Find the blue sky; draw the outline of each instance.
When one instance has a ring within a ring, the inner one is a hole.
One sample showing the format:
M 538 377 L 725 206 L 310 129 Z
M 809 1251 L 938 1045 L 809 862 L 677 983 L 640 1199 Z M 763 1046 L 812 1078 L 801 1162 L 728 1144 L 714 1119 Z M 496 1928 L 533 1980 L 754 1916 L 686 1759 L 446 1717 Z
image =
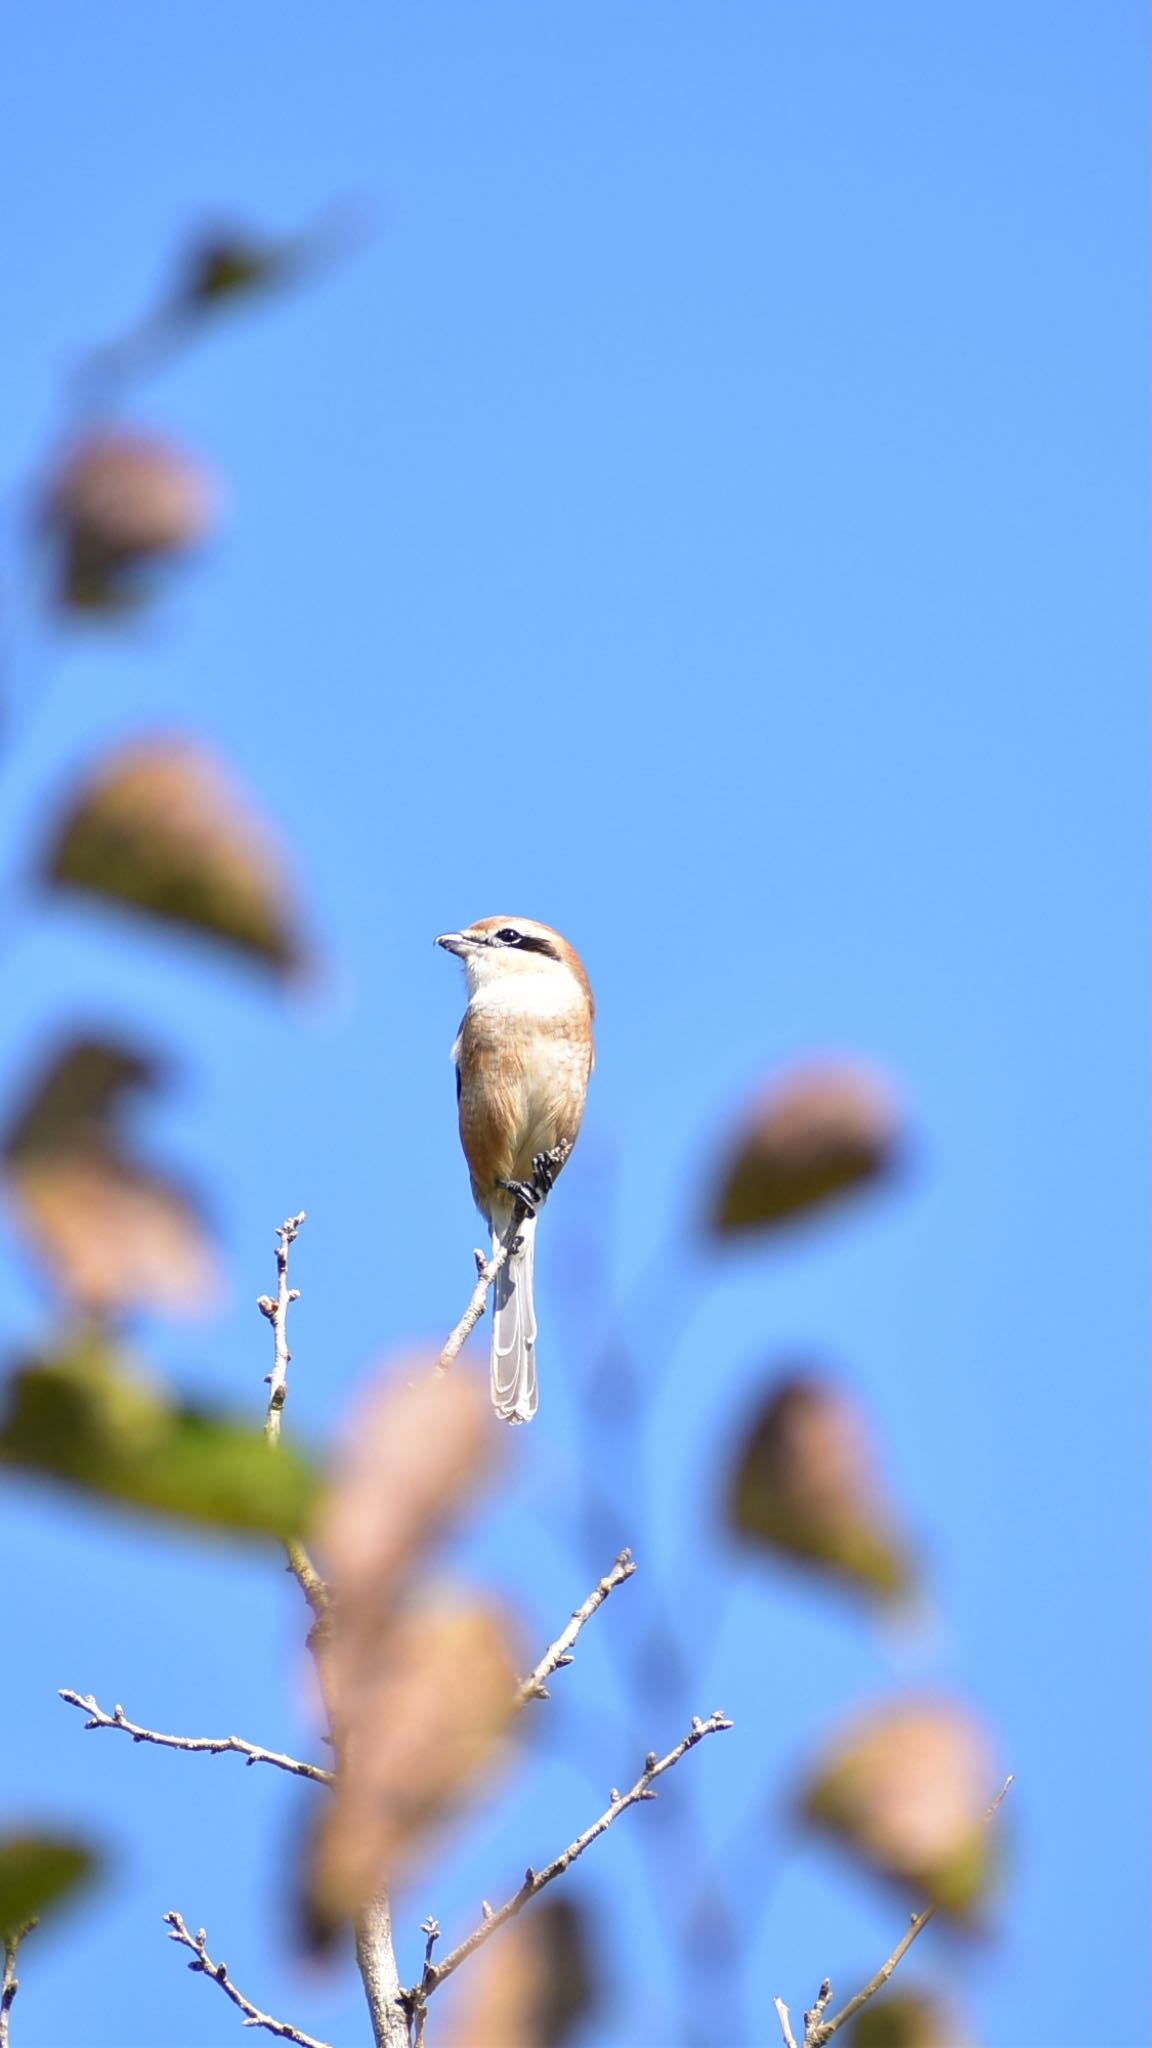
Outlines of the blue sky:
M 229 1273 L 230 1297 L 204 1325 L 141 1327 L 138 1344 L 184 1386 L 255 1405 L 267 1358 L 251 1298 L 269 1283 L 273 1225 L 306 1206 L 289 1427 L 319 1445 L 374 1361 L 456 1320 L 476 1229 L 456 1144 L 448 1054 L 462 991 L 433 934 L 501 909 L 544 917 L 580 945 L 599 995 L 599 1060 L 584 1141 L 541 1231 L 544 1403 L 471 1559 L 525 1601 L 530 1636 L 546 1641 L 603 1567 L 570 1541 L 580 1484 L 579 1383 L 604 1305 L 577 1265 L 588 1238 L 625 1296 L 662 1245 L 690 1240 L 717 1146 L 750 1086 L 815 1050 L 867 1056 L 895 1078 L 914 1139 L 900 1186 L 779 1251 L 707 1259 L 678 1327 L 641 1344 L 653 1503 L 639 1561 L 654 1583 L 690 1541 L 723 1618 L 694 1675 L 695 1710 L 726 1707 L 738 1728 L 687 1762 L 689 1810 L 765 1816 L 744 1893 L 755 1995 L 742 2024 L 750 2048 L 772 2040 L 770 1990 L 802 2006 L 827 1970 L 846 1996 L 892 1946 L 902 1909 L 778 1826 L 780 1789 L 841 1712 L 905 1682 L 957 1688 L 986 1714 L 1016 1781 L 999 1933 L 975 1952 L 922 1945 L 989 2048 L 1129 2048 L 1146 2030 L 1144 1326 L 1133 1281 L 1144 1248 L 1143 655 L 1143 23 L 1132 5 L 589 5 L 163 9 L 117 0 L 97 11 L 45 5 L 7 24 L 3 265 L 11 289 L 0 412 L 12 517 L 54 432 L 68 363 L 143 310 L 187 233 L 220 217 L 286 231 L 346 195 L 375 222 L 358 257 L 309 289 L 228 324 L 140 393 L 132 418 L 180 437 L 220 471 L 229 513 L 200 564 L 138 625 L 16 650 L 27 710 L 4 757 L 2 1095 L 11 1099 L 49 1034 L 84 1019 L 171 1049 L 179 1076 L 146 1141 L 210 1192 Z M 69 1684 L 156 1726 L 307 1745 L 296 1603 L 271 1562 L 177 1539 L 5 1482 L 4 1808 L 83 1821 L 116 1847 L 114 1879 L 89 1908 L 29 1945 L 13 2030 L 21 2048 L 206 2048 L 238 2038 L 236 2015 L 164 1947 L 163 1910 L 203 1923 L 252 1997 L 341 2045 L 363 2038 L 355 1980 L 301 1975 L 279 1913 L 301 1800 L 276 1776 L 84 1735 L 53 1693 Z M 119 735 L 175 724 L 216 744 L 288 842 L 326 971 L 291 1003 L 199 951 L 25 892 L 30 850 L 78 769 Z M 830 1599 L 735 1562 L 713 1530 L 721 1461 L 762 1375 L 797 1352 L 835 1363 L 867 1401 L 892 1486 L 930 1559 L 935 1620 L 911 1637 L 878 1637 Z M 680 1702 L 645 1704 L 635 1738 L 596 1720 L 627 1647 L 636 1581 L 601 1619 L 505 1809 L 400 1904 L 409 1972 L 427 1910 L 454 1928 L 587 1822 L 640 1748 L 677 1739 Z M 585 2035 L 590 2048 L 656 2048 L 679 2037 L 641 1811 L 584 1865 L 618 1971 L 650 1987 L 648 2033 L 627 2001 Z M 10 1343 L 45 1326 L 46 1300 L 6 1251 L 0 1305 Z M 634 1475 L 608 1460 L 625 1524 Z

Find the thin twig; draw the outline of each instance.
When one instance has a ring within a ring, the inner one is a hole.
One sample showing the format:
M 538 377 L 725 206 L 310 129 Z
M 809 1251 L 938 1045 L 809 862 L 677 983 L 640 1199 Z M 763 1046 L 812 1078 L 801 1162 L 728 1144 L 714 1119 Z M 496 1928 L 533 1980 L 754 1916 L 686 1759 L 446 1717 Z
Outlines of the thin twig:
M 275 1297 L 263 1295 L 258 1298 L 257 1307 L 272 1327 L 274 1347 L 274 1369 L 264 1377 L 269 1391 L 264 1431 L 266 1442 L 274 1449 L 279 1446 L 282 1414 L 287 1395 L 287 1372 L 291 1357 L 287 1339 L 288 1309 L 299 1297 L 299 1290 L 288 1286 L 289 1252 L 306 1217 L 306 1211 L 302 1211 L 287 1219 L 276 1231 L 277 1292 Z M 286 1538 L 283 1545 L 291 1568 L 318 1623 L 324 1622 L 330 1607 L 329 1589 L 303 1546 L 293 1538 Z
M 580 1607 L 574 1611 L 566 1628 L 550 1646 L 531 1673 L 522 1683 L 516 1695 L 516 1704 L 519 1708 L 532 1699 L 545 1699 L 549 1697 L 545 1681 L 558 1669 L 573 1663 L 572 1649 L 583 1627 L 617 1587 L 633 1575 L 636 1569 L 629 1549 L 620 1552 L 608 1574 L 602 1578 Z
M 306 1211 L 301 1211 L 284 1222 L 276 1231 L 277 1245 L 276 1253 L 278 1282 L 276 1297 L 260 1296 L 256 1305 L 272 1326 L 274 1341 L 274 1367 L 266 1377 L 269 1393 L 264 1435 L 270 1443 L 277 1443 L 280 1437 L 282 1412 L 287 1396 L 287 1370 L 292 1357 L 287 1342 L 287 1319 L 289 1306 L 299 1299 L 299 1290 L 288 1285 L 289 1252 L 306 1217 Z
M 689 1733 L 662 1759 L 652 1752 L 645 1759 L 644 1771 L 633 1787 L 623 1795 L 613 1788 L 609 1806 L 600 1817 L 547 1866 L 539 1871 L 529 1867 L 518 1891 L 496 1910 L 485 1905 L 481 1924 L 437 1965 L 427 1961 L 420 1984 L 406 1996 L 409 2008 L 417 2016 L 423 2002 L 501 1927 L 514 1917 L 548 1885 L 565 1872 L 629 1807 L 657 1797 L 653 1789 L 654 1781 L 676 1765 L 686 1753 L 708 1735 L 728 1729 L 734 1724 L 719 1710 L 704 1720 L 694 1719 Z
M 821 2048 L 886 1984 L 913 1943 L 940 1910 L 938 1903 L 933 1903 L 914 1915 L 906 1932 L 891 1954 L 864 1987 L 827 2021 L 823 2017 L 831 1998 L 831 1986 L 827 1978 L 822 1985 L 815 2006 L 805 2014 L 805 2029 L 801 2048 Z M 984 1825 L 994 1817 L 1012 1785 L 1014 1777 L 1010 1774 L 982 1817 Z M 786 2048 L 797 2048 L 788 2027 L 788 2009 L 778 1997 L 774 2002 L 784 2033 Z
M 517 1237 L 530 1212 L 526 1203 L 517 1200 L 509 1226 L 486 1261 L 479 1250 L 474 1255 L 477 1268 L 477 1280 L 465 1312 L 449 1336 L 439 1356 L 436 1372 L 441 1375 L 450 1370 L 464 1345 L 485 1312 L 488 1291 L 515 1248 Z
M 233 1735 L 221 1738 L 189 1737 L 162 1733 L 133 1723 L 127 1718 L 121 1705 L 116 1705 L 110 1715 L 101 1709 L 94 1697 L 81 1695 L 64 1687 L 58 1692 L 61 1699 L 85 1712 L 89 1717 L 84 1724 L 86 1729 L 117 1728 L 129 1735 L 134 1742 L 145 1742 L 181 1751 L 219 1754 L 231 1752 L 244 1756 L 249 1764 L 268 1764 L 294 1775 L 325 1785 L 334 1784 L 334 1773 L 322 1767 L 276 1752 Z
M 785 2048 L 798 2048 L 791 2027 L 789 2008 L 780 1996 L 775 1996 L 773 2002 L 780 2025 Z
M 241 1993 L 229 1976 L 224 1962 L 213 1962 L 207 1951 L 207 1936 L 202 1928 L 194 1937 L 178 1912 L 169 1912 L 162 1915 L 170 1931 L 169 1939 L 191 1950 L 194 1958 L 189 1968 L 212 1978 L 228 1998 L 244 2015 L 244 2025 L 262 2028 L 302 2048 L 328 2048 L 325 2044 L 287 2022 L 279 2020 L 259 2009 Z
M 19 1980 L 15 1974 L 17 1952 L 24 1939 L 38 1925 L 38 1919 L 34 1917 L 5 1937 L 3 1974 L 0 1978 L 0 2048 L 9 2048 L 10 2033 L 9 2028 L 10 2015 L 19 1987 Z

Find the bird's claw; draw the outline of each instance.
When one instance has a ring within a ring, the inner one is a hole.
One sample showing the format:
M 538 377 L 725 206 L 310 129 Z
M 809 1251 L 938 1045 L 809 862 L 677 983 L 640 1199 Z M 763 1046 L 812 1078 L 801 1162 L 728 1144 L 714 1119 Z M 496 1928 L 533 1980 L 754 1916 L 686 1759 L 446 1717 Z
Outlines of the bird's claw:
M 535 1155 L 532 1163 L 533 1171 L 530 1179 L 511 1179 L 499 1181 L 499 1185 L 531 1215 L 535 1214 L 552 1189 L 556 1178 L 566 1161 L 572 1148 L 569 1143 L 561 1143 Z

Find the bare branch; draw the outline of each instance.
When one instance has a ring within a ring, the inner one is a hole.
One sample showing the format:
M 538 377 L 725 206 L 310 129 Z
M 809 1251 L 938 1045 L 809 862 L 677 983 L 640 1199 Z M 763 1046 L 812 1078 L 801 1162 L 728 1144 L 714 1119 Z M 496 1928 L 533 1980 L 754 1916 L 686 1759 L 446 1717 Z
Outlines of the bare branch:
M 516 1695 L 516 1704 L 519 1708 L 532 1699 L 545 1699 L 549 1697 L 545 1682 L 556 1670 L 572 1663 L 572 1649 L 582 1629 L 615 1588 L 633 1575 L 636 1569 L 630 1550 L 624 1549 L 619 1554 L 609 1573 L 603 1577 L 579 1608 L 573 1612 L 570 1622 L 561 1634 L 550 1646 L 531 1673 L 522 1683 Z
M 707 1736 L 730 1728 L 734 1724 L 719 1710 L 704 1720 L 694 1719 L 689 1733 L 662 1759 L 652 1751 L 645 1760 L 644 1771 L 631 1790 L 623 1794 L 613 1789 L 609 1806 L 599 1818 L 541 1871 L 529 1867 L 518 1891 L 496 1910 L 485 1905 L 481 1925 L 438 1964 L 426 1961 L 422 1982 L 407 1995 L 407 2003 L 417 2021 L 424 2001 L 501 1927 L 514 1917 L 547 1886 L 564 1873 L 628 1808 L 657 1796 L 652 1788 L 656 1779 L 675 1766 L 685 1754 Z
M 826 2022 L 823 2016 L 831 1999 L 831 1985 L 827 1979 L 823 1982 L 815 2005 L 805 2016 L 805 2030 L 801 2048 L 821 2048 L 886 1984 L 913 1943 L 937 1914 L 940 1906 L 933 1904 L 913 1915 L 909 1928 L 894 1950 L 867 1984 Z M 982 1818 L 986 1825 L 997 1812 L 1013 1783 L 1013 1778 L 1010 1774 Z M 787 2017 L 787 2008 L 778 1998 L 774 2002 L 783 2025 Z M 790 2048 L 796 2045 L 786 2033 Z
M 401 2002 L 387 1894 L 382 1892 L 357 1915 L 354 1932 L 357 1965 L 364 1987 L 376 2048 L 409 2048 L 408 2016 Z M 273 1329 L 274 1368 L 267 1378 L 269 1395 L 264 1434 L 271 1448 L 278 1447 L 291 1353 L 287 1343 L 287 1312 L 300 1293 L 288 1283 L 289 1252 L 307 1215 L 303 1210 L 277 1228 L 277 1296 L 261 1296 L 256 1304 Z M 340 1754 L 340 1744 L 327 1677 L 325 1655 L 332 1602 L 330 1589 L 302 1545 L 289 1538 L 284 1546 L 291 1568 L 316 1619 L 308 1640 L 335 1750 Z M 304 1765 L 296 1766 L 300 1774 L 315 1777 L 327 1784 L 335 1783 L 335 1774 Z M 277 2026 L 265 2020 L 250 2020 L 254 2024 Z M 303 2039 L 286 2029 L 288 2039 Z
M 231 1979 L 223 1962 L 215 1963 L 207 1953 L 206 1934 L 202 1928 L 194 1937 L 178 1912 L 167 1912 L 163 1917 L 170 1931 L 168 1938 L 192 1951 L 193 1959 L 188 1968 L 212 1978 L 232 2003 L 243 2013 L 245 2026 L 262 2028 L 285 2040 L 296 2044 L 296 2048 L 328 2048 L 325 2044 L 290 2024 L 261 2011 L 242 1994 Z
M 130 1735 L 134 1742 L 144 1742 L 182 1751 L 218 1754 L 232 1752 L 244 1756 L 249 1764 L 264 1763 L 320 1784 L 331 1785 L 334 1781 L 334 1773 L 322 1767 L 275 1752 L 233 1735 L 221 1738 L 189 1737 L 166 1734 L 137 1725 L 127 1719 L 122 1706 L 116 1705 L 110 1715 L 101 1709 L 93 1696 L 84 1696 L 64 1687 L 58 1692 L 61 1699 L 87 1713 L 86 1729 L 117 1728 Z
M 410 2036 L 408 2009 L 400 1984 L 393 1941 L 388 1895 L 382 1890 L 358 1914 L 355 1925 L 355 1950 L 358 1968 L 366 1992 L 375 2048 L 409 2048 Z
M 439 1356 L 436 1372 L 442 1374 L 450 1370 L 464 1345 L 485 1312 L 488 1291 L 514 1249 L 517 1237 L 530 1212 L 523 1202 L 517 1201 L 508 1228 L 488 1259 L 478 1250 L 474 1255 L 477 1268 L 477 1280 L 465 1312 L 447 1340 Z
M 3 1972 L 0 1978 L 0 2048 L 9 2048 L 10 2032 L 9 2026 L 11 2010 L 19 1988 L 19 1981 L 15 1972 L 17 1953 L 22 1942 L 38 1923 L 37 1917 L 33 1917 L 22 1926 L 15 1930 L 5 1939 Z
M 265 1378 L 269 1393 L 264 1433 L 269 1446 L 276 1449 L 280 1443 L 282 1413 L 287 1395 L 287 1370 L 292 1357 L 287 1342 L 288 1309 L 299 1297 L 299 1290 L 288 1285 L 289 1252 L 306 1217 L 306 1211 L 302 1211 L 286 1220 L 277 1230 L 277 1296 L 261 1295 L 256 1302 L 260 1312 L 272 1326 L 274 1349 L 273 1369 Z M 290 1538 L 283 1543 L 289 1564 L 318 1623 L 324 1621 L 330 1606 L 329 1589 L 302 1545 Z

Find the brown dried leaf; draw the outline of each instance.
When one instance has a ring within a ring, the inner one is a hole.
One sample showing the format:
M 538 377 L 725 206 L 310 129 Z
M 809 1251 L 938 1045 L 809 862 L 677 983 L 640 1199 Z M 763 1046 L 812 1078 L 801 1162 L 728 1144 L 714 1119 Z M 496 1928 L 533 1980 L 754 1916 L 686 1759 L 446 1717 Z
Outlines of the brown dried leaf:
M 68 1300 L 88 1315 L 106 1316 L 131 1308 L 150 1307 L 168 1311 L 201 1312 L 211 1306 L 218 1285 L 215 1260 L 200 1217 L 189 1197 L 171 1179 L 134 1160 L 124 1147 L 118 1124 L 124 1098 L 131 1090 L 156 1089 L 160 1072 L 155 1062 L 113 1042 L 90 1040 L 68 1045 L 42 1074 L 19 1109 L 4 1144 L 7 1191 L 16 1225 Z
M 569 1899 L 560 1898 L 534 1905 L 512 1923 L 469 1966 L 466 1993 L 458 1997 L 442 2030 L 443 2048 L 559 2048 L 592 2003 L 593 1991 L 588 1940 L 582 1913 Z
M 362 1645 L 347 1636 L 348 1624 L 337 1605 L 337 1640 L 344 1638 L 330 1665 L 340 1759 L 335 1796 L 319 1820 L 306 1883 L 307 1916 L 313 1937 L 321 1943 L 341 1920 L 354 1914 L 383 1882 L 394 1882 L 426 1845 L 428 1834 L 451 1815 L 495 1761 L 497 1748 L 514 1714 L 516 1674 L 506 1619 L 493 1607 L 474 1600 L 422 1601 L 397 1613 L 382 1637 L 374 1630 Z
M 775 1385 L 754 1416 L 729 1483 L 728 1516 L 737 1533 L 793 1559 L 810 1564 L 884 1599 L 906 1592 L 911 1578 L 909 1561 L 875 1475 L 871 1448 L 862 1412 L 845 1391 L 821 1376 L 808 1372 L 791 1375 Z
M 139 574 L 160 559 L 182 552 L 202 539 L 213 519 L 215 494 L 205 473 L 182 450 L 159 438 L 117 430 L 101 430 L 76 444 L 65 459 L 45 495 L 44 520 L 58 550 L 57 595 L 60 604 L 76 610 L 116 610 L 136 602 L 143 593 Z
M 497 1444 L 489 1403 L 478 1379 L 462 1371 L 435 1378 L 432 1358 L 418 1357 L 400 1362 L 372 1386 L 352 1416 L 321 1517 L 319 1543 L 344 1611 L 352 1614 L 359 1639 L 386 1618 L 407 1573 L 458 1516 L 494 1463 Z
M 107 757 L 76 797 L 47 853 L 43 871 L 46 881 L 87 892 L 207 935 L 281 970 L 298 966 L 303 954 L 293 897 L 279 850 L 215 758 L 197 743 L 170 735 L 130 744 Z
M 891 1094 L 879 1077 L 859 1066 L 828 1062 L 796 1071 L 770 1085 L 752 1107 L 723 1168 L 712 1206 L 711 1227 L 720 1234 L 776 1227 L 887 1174 L 894 1164 L 900 1132 L 897 1114 Z
M 970 1710 L 950 1701 L 903 1700 L 875 1711 L 841 1730 L 818 1762 L 800 1796 L 804 1818 L 834 1835 L 870 1868 L 911 1888 L 919 1898 L 958 1916 L 972 1915 L 985 1894 L 993 1864 L 992 1835 L 984 1820 L 993 1791 L 993 1766 L 986 1731 Z

